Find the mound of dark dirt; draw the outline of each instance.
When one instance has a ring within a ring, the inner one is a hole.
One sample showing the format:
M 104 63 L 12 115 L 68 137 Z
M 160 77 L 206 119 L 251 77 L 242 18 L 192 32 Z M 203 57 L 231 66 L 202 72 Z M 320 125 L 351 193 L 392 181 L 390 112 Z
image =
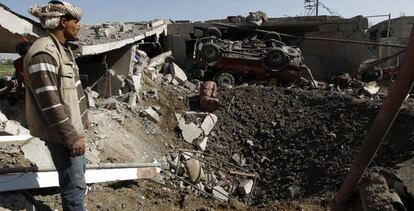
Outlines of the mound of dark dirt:
M 233 153 L 241 153 L 246 159 L 247 169 L 258 173 L 260 177 L 257 184 L 253 200 L 256 205 L 279 200 L 288 200 L 296 198 L 328 198 L 338 189 L 363 141 L 365 134 L 379 109 L 380 102 L 356 99 L 352 97 L 333 92 L 257 87 L 246 87 L 221 90 L 221 102 L 223 106 L 217 113 L 219 120 L 207 148 L 210 153 L 223 159 L 231 160 Z M 372 165 L 378 165 L 390 167 L 412 156 L 414 149 L 414 117 L 406 112 L 398 117 L 391 132 L 385 141 Z

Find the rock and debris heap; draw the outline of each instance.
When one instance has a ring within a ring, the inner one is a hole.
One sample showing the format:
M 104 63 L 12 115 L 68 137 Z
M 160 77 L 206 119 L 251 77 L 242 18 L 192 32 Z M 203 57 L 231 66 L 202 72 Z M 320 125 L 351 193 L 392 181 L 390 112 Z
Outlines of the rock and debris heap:
M 379 101 L 372 101 L 356 99 L 343 94 L 318 90 L 311 91 L 255 86 L 221 90 L 221 96 L 222 108 L 216 112 L 219 120 L 212 134 L 208 152 L 220 158 L 230 160 L 237 155 L 244 158 L 246 162 L 237 162 L 247 169 L 258 173 L 260 177 L 255 190 L 253 200 L 256 205 L 274 201 L 302 198 L 311 198 L 329 199 L 344 179 L 354 157 L 358 151 L 365 134 L 378 111 L 380 106 Z M 372 165 L 391 167 L 409 158 L 414 150 L 414 116 L 412 111 L 405 109 L 400 114 Z

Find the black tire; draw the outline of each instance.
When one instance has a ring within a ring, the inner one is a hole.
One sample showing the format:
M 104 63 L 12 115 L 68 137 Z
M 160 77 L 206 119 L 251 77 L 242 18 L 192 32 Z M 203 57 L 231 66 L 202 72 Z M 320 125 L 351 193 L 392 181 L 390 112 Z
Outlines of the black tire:
M 218 46 L 212 43 L 204 44 L 200 51 L 200 55 L 202 59 L 202 60 L 208 63 L 210 62 L 217 61 L 221 56 L 220 50 Z
M 225 85 L 232 86 L 236 83 L 234 76 L 228 71 L 218 71 L 214 76 L 214 80 L 217 84 L 219 86 Z
M 273 49 L 268 52 L 267 53 L 265 59 L 265 64 L 269 67 L 276 70 L 279 70 L 283 68 L 287 65 L 287 61 L 286 54 L 280 49 Z
M 204 37 L 208 37 L 213 36 L 217 38 L 221 38 L 222 36 L 222 34 L 220 30 L 216 27 L 209 27 L 204 31 L 203 35 Z
M 272 40 L 281 41 L 281 37 L 279 33 L 273 32 L 267 32 L 269 33 L 265 34 L 264 39 L 265 41 Z

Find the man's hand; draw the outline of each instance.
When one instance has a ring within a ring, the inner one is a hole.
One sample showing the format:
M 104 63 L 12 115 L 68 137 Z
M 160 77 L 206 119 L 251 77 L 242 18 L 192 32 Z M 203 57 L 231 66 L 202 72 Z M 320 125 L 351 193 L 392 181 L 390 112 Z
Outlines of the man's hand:
M 76 156 L 83 155 L 85 151 L 85 142 L 84 138 L 81 138 L 76 141 L 76 142 L 71 145 L 71 154 L 72 156 Z

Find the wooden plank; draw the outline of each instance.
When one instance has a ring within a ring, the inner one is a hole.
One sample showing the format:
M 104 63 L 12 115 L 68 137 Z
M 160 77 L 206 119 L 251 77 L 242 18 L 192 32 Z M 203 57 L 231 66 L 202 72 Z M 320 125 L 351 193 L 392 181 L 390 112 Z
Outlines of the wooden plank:
M 33 136 L 29 135 L 17 135 L 15 136 L 12 135 L 8 136 L 0 136 L 0 144 L 7 144 L 14 143 L 25 142 L 31 138 L 33 138 Z

